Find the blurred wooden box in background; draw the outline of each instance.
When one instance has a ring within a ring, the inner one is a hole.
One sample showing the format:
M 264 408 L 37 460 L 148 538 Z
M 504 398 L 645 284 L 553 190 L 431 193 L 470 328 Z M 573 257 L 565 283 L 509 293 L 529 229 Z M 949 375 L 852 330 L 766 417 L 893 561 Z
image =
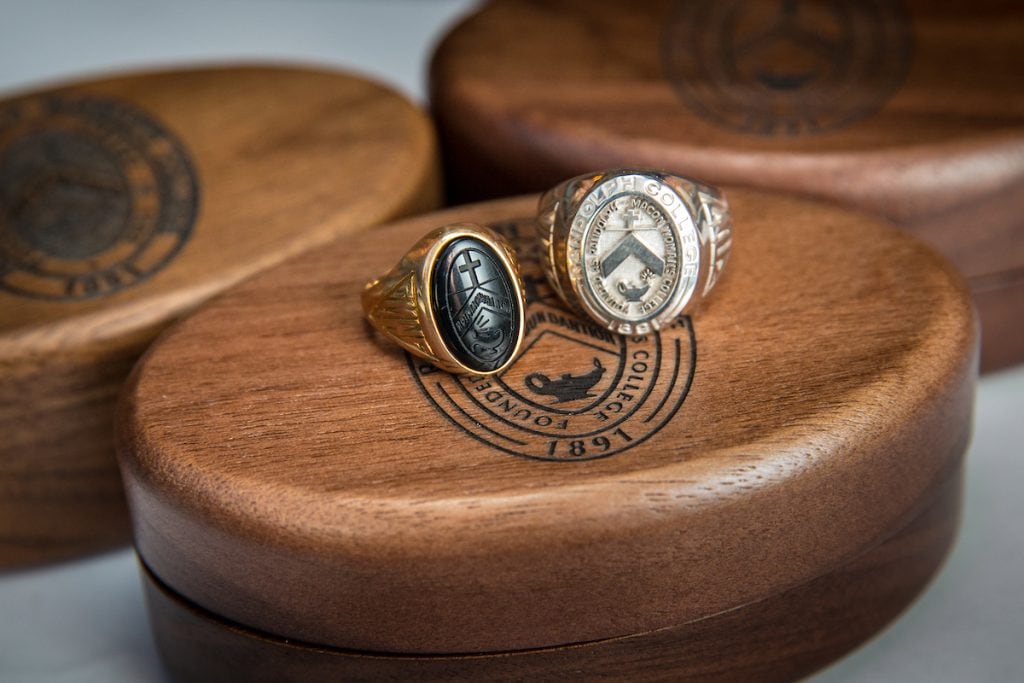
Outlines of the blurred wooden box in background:
M 425 114 L 401 96 L 377 84 L 347 74 L 306 69 L 254 66 L 142 73 L 25 94 L 0 102 L 0 435 L 0 568 L 64 558 L 125 543 L 130 539 L 127 513 L 113 452 L 113 407 L 125 376 L 151 340 L 175 318 L 221 290 L 262 269 L 349 232 L 437 205 L 440 199 L 439 168 L 432 128 Z
M 982 369 L 993 369 L 1024 360 L 1024 42 L 1024 4 L 1015 0 L 835 2 L 808 0 L 654 0 L 640 4 L 606 0 L 494 0 L 451 32 L 437 50 L 431 72 L 432 106 L 439 123 L 451 194 L 461 201 L 544 189 L 567 177 L 607 167 L 658 167 L 718 183 L 766 188 L 825 198 L 889 218 L 938 248 L 962 270 L 974 293 L 983 326 Z
M 163 337 L 136 368 L 119 412 L 118 448 L 158 646 L 176 680 L 503 679 L 611 676 L 628 680 L 788 681 L 832 661 L 879 630 L 917 595 L 941 563 L 955 536 L 977 365 L 976 319 L 961 276 L 920 242 L 857 213 L 810 201 L 730 189 L 737 236 L 730 268 L 701 312 L 656 335 L 616 337 L 565 312 L 543 279 L 533 229 L 534 196 L 453 209 L 378 228 L 372 240 L 349 236 L 261 274 L 215 300 Z M 524 355 L 500 376 L 483 379 L 441 373 L 378 338 L 361 315 L 362 284 L 390 267 L 427 229 L 465 220 L 490 224 L 518 243 L 529 300 Z

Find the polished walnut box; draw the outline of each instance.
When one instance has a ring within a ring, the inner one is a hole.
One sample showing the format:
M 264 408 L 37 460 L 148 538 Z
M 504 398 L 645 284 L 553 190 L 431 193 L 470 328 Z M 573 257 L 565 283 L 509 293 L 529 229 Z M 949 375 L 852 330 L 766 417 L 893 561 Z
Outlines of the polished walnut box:
M 240 67 L 144 73 L 70 85 L 0 100 L 0 435 L 0 568 L 73 556 L 129 542 L 129 524 L 113 450 L 113 409 L 120 387 L 140 353 L 167 323 L 214 294 L 260 270 L 343 234 L 406 214 L 435 207 L 439 201 L 439 167 L 431 124 L 423 112 L 389 89 L 349 74 L 296 68 Z
M 739 190 L 729 192 L 735 216 L 735 251 L 725 275 L 699 313 L 653 335 L 615 336 L 565 311 L 542 277 L 533 221 L 536 197 L 497 201 L 424 215 L 339 241 L 272 269 L 223 295 L 163 336 L 136 368 L 118 409 L 118 448 L 157 644 L 177 680 L 506 679 L 609 676 L 627 680 L 787 681 L 833 660 L 880 629 L 922 590 L 948 551 L 957 527 L 963 455 L 968 441 L 976 371 L 977 336 L 971 299 L 959 275 L 927 246 L 866 216 L 807 201 Z M 420 236 L 441 224 L 470 221 L 491 225 L 518 245 L 528 297 L 524 351 L 513 366 L 491 379 L 448 375 L 390 345 L 364 321 L 359 298 L 365 281 L 389 269 Z
M 983 328 L 982 368 L 992 369 L 1024 360 L 1024 46 L 1024 4 L 1015 0 L 868 2 L 858 0 L 782 2 L 778 0 L 654 0 L 640 4 L 606 0 L 495 0 L 453 30 L 438 48 L 431 71 L 432 106 L 438 120 L 453 196 L 471 199 L 542 190 L 564 178 L 602 168 L 629 166 L 659 167 L 718 183 L 746 185 L 826 198 L 891 219 L 941 250 L 967 277 L 978 304 Z

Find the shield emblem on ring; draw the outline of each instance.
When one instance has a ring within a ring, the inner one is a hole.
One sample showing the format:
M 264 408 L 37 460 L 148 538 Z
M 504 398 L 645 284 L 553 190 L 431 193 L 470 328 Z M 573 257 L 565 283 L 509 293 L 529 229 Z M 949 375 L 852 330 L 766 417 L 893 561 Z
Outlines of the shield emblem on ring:
M 434 296 L 439 299 L 437 308 L 438 322 L 443 334 L 447 336 L 455 355 L 473 369 L 484 370 L 502 365 L 512 351 L 518 338 L 518 325 L 519 305 L 514 296 L 514 284 L 504 266 L 485 244 L 473 238 L 462 237 L 447 246 L 439 257 L 437 267 L 442 275 L 435 284 Z

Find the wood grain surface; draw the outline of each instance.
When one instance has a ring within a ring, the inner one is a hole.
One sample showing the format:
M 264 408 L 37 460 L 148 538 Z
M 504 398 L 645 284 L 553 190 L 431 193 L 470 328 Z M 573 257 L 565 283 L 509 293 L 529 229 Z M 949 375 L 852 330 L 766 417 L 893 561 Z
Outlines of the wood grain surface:
M 909 525 L 957 474 L 966 445 L 976 373 L 977 334 L 970 297 L 958 274 L 919 242 L 860 214 L 805 201 L 734 189 L 735 247 L 728 271 L 697 316 L 655 336 L 611 338 L 560 309 L 540 275 L 537 246 L 529 241 L 535 197 L 457 208 L 384 227 L 365 238 L 346 238 L 267 272 L 224 295 L 166 334 L 136 368 L 119 410 L 118 448 L 141 560 L 170 590 L 221 619 L 274 637 L 347 650 L 408 654 L 491 653 L 580 644 L 672 628 L 770 598 L 839 570 Z M 484 221 L 517 241 L 529 297 L 526 351 L 508 371 L 487 382 L 430 371 L 375 335 L 362 318 L 359 298 L 363 283 L 389 267 L 428 229 L 455 221 Z M 587 395 L 569 385 L 599 364 L 606 370 Z M 911 579 L 897 571 L 890 580 L 920 587 L 930 568 Z M 892 615 L 908 597 L 878 607 Z M 953 504 L 938 503 L 946 525 Z M 948 535 L 926 552 L 944 552 Z
M 961 477 L 958 473 L 936 491 L 935 497 L 908 526 L 847 564 L 818 578 L 777 595 L 697 621 L 644 634 L 565 647 L 472 656 L 444 656 L 384 655 L 313 646 L 242 628 L 181 599 L 143 567 L 142 576 L 154 633 L 163 661 L 174 680 L 260 683 L 287 680 L 407 681 L 548 680 L 699 681 L 705 683 L 766 683 L 795 680 L 831 662 L 876 633 L 921 591 L 946 556 L 958 528 Z
M 439 200 L 439 177 L 432 127 L 423 112 L 385 87 L 344 73 L 260 66 L 143 73 L 26 93 L 0 103 L 0 399 L 0 568 L 56 559 L 126 543 L 130 532 L 112 445 L 113 408 L 123 380 L 143 349 L 168 323 L 212 295 L 258 271 L 342 234 L 435 206 Z
M 631 166 L 666 168 L 712 182 L 772 189 L 825 198 L 894 220 L 941 250 L 968 278 L 980 308 L 983 328 L 982 369 L 995 369 L 1024 359 L 1024 95 L 1024 4 L 1010 0 L 983 0 L 973 3 L 921 0 L 877 3 L 753 0 L 725 4 L 706 0 L 654 0 L 638 7 L 611 0 L 494 0 L 451 32 L 437 50 L 431 69 L 431 97 L 448 166 L 449 190 L 460 200 L 544 190 L 562 179 L 601 168 Z

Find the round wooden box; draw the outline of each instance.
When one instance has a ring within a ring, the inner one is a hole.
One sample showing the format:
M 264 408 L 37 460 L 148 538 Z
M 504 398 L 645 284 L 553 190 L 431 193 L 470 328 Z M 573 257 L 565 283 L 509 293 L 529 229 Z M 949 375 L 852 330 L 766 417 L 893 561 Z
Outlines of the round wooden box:
M 0 384 L 0 568 L 68 557 L 128 542 L 129 524 L 113 450 L 113 408 L 123 381 L 143 349 L 172 319 L 219 291 L 264 268 L 342 234 L 437 205 L 440 192 L 435 140 L 427 117 L 403 97 L 377 84 L 343 73 L 263 66 L 145 73 L 71 85 L 0 100 Z
M 730 193 L 737 235 L 731 268 L 699 314 L 657 334 L 624 338 L 567 314 L 544 282 L 532 234 L 533 197 L 463 207 L 400 222 L 297 258 L 233 289 L 166 334 L 135 369 L 119 408 L 118 448 L 157 641 L 168 668 L 178 680 L 507 679 L 608 676 L 630 680 L 788 680 L 824 665 L 874 633 L 915 597 L 939 566 L 956 533 L 963 456 L 970 429 L 978 341 L 970 298 L 957 273 L 918 241 L 855 213 L 805 201 L 738 190 Z M 364 282 L 391 266 L 420 235 L 439 225 L 463 220 L 491 224 L 518 244 L 529 298 L 524 352 L 512 367 L 492 379 L 448 375 L 414 359 L 378 337 L 361 316 L 360 295 Z
M 543 190 L 564 178 L 600 168 L 627 166 L 661 167 L 715 182 L 780 190 L 834 200 L 893 220 L 941 250 L 967 277 L 978 304 L 983 330 L 982 369 L 993 369 L 1024 360 L 1024 53 L 1024 4 L 1013 0 L 981 0 L 969 3 L 926 0 L 863 2 L 856 0 L 652 0 L 637 6 L 612 0 L 494 0 L 451 32 L 438 49 L 432 67 L 432 105 L 438 121 L 453 196 L 470 199 Z

